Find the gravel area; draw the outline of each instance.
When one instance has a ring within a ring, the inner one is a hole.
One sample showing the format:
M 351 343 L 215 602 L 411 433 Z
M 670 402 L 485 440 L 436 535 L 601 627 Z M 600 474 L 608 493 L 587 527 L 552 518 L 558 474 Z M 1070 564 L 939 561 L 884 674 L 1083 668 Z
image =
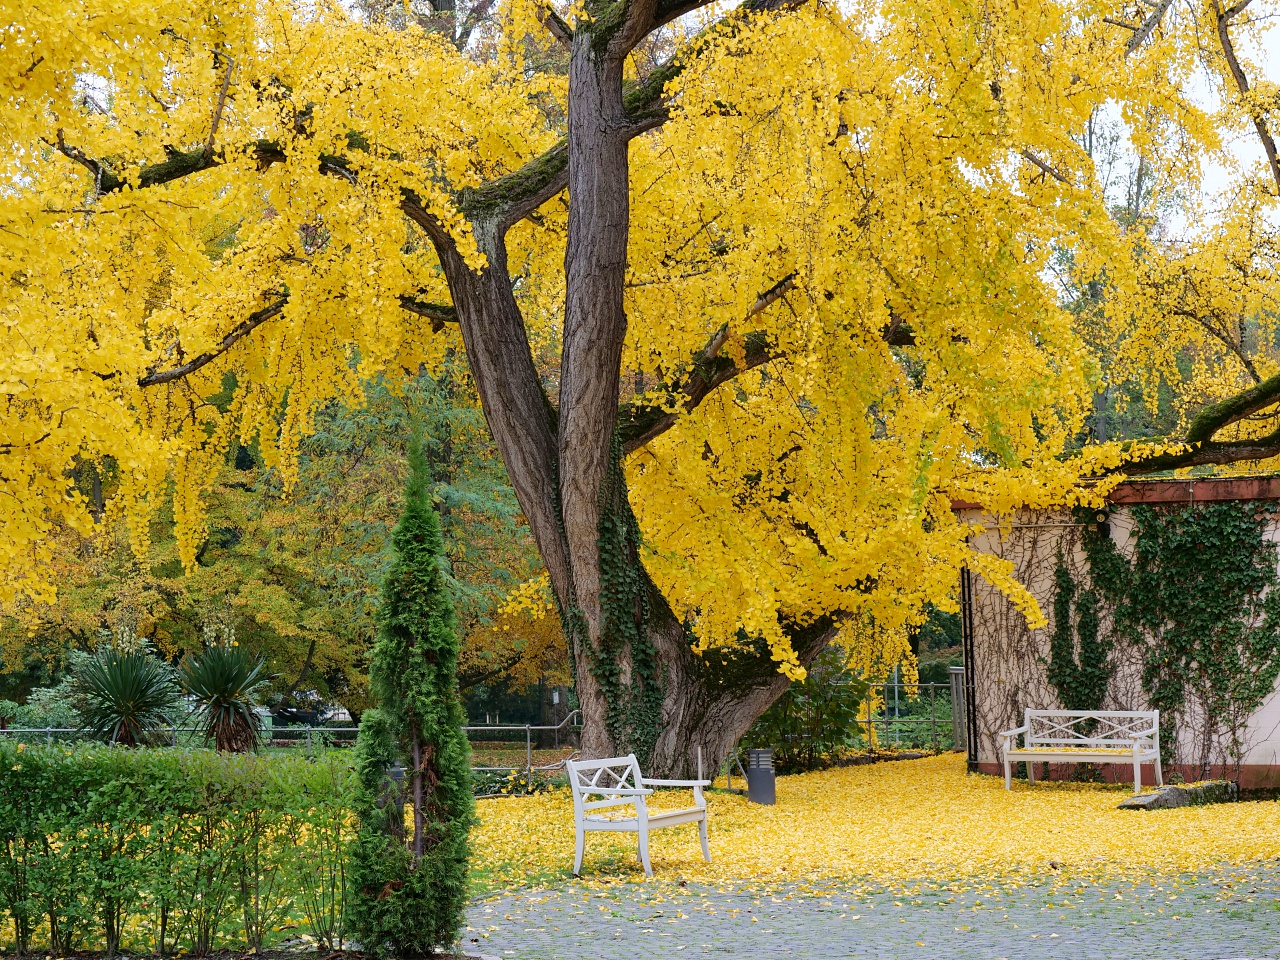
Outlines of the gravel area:
M 1133 882 L 1090 882 L 1054 876 L 1026 881 L 1004 878 L 996 882 L 893 890 L 796 883 L 725 888 L 666 882 L 601 884 L 575 881 L 550 890 L 509 892 L 475 902 L 469 911 L 464 949 L 514 960 L 641 960 L 678 957 L 795 958 L 918 958 L 968 960 L 1023 958 L 1115 960 L 1130 957 L 1211 960 L 1280 958 L 1280 863 L 1251 870 Z

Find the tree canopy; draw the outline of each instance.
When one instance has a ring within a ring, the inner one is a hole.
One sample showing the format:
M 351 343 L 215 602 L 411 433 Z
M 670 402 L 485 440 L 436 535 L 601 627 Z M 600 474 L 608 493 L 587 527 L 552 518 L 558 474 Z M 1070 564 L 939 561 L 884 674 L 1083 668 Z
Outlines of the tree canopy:
M 0 336 L 1 597 L 48 596 L 55 523 L 90 531 L 94 513 L 67 477 L 75 463 L 114 461 L 121 480 L 107 514 L 128 518 L 137 549 L 170 484 L 180 560 L 190 570 L 209 533 L 205 500 L 229 443 L 253 443 L 293 489 L 302 441 L 330 399 L 359 403 L 363 382 L 464 353 L 571 638 L 588 721 L 602 724 L 614 682 L 637 712 L 660 708 L 662 729 L 679 731 L 684 699 L 672 651 L 689 641 L 701 652 L 761 643 L 782 673 L 795 677 L 839 629 L 901 647 L 927 601 L 946 603 L 961 564 L 989 577 L 1036 618 L 1034 603 L 993 559 L 969 553 L 954 497 L 991 506 L 1086 500 L 1106 487 L 1081 481 L 1129 471 L 1266 459 L 1280 451 L 1275 363 L 1276 89 L 1255 62 L 1270 5 L 1066 0 L 887 5 L 750 0 L 736 7 L 681 0 L 480 3 L 455 9 L 291 4 L 45 3 L 4 13 L 6 197 L 0 227 L 5 292 Z M 1110 383 L 1149 403 L 1173 393 L 1175 433 L 1153 444 L 1079 443 Z M 1113 172 L 1136 161 L 1136 200 L 1119 216 Z M 226 410 L 209 402 L 230 372 L 238 386 Z M 631 652 L 601 653 L 616 634 Z M 617 632 L 623 607 L 639 627 Z M 1257 160 L 1231 146 L 1247 136 Z

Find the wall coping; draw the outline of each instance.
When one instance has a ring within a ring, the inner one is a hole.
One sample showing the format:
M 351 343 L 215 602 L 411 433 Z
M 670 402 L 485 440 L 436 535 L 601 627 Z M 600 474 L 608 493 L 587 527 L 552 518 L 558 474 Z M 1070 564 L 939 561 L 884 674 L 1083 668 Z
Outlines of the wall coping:
M 1280 475 L 1260 476 L 1184 478 L 1133 480 L 1122 482 L 1107 496 L 1107 503 L 1115 505 L 1146 504 L 1177 504 L 1201 502 L 1250 500 L 1280 500 Z M 982 510 L 981 504 L 953 497 L 951 504 L 953 510 Z

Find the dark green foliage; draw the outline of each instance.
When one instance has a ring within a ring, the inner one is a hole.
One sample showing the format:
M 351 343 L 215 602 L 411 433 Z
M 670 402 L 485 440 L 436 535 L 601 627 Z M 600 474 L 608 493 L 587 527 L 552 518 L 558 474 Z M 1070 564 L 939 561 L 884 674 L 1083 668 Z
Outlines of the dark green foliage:
M 605 722 L 618 753 L 635 753 L 643 770 L 648 764 L 661 729 L 662 690 L 657 651 L 649 637 L 652 608 L 650 601 L 651 582 L 640 558 L 641 537 L 639 527 L 629 503 L 621 461 L 621 449 L 616 435 L 611 450 L 611 464 L 602 488 L 599 538 L 601 621 L 600 639 L 591 651 L 590 668 L 609 703 Z M 623 681 L 623 664 L 630 661 L 629 681 Z M 581 624 L 580 635 L 585 638 L 585 624 Z
M 330 948 L 339 946 L 344 895 L 341 879 L 349 842 L 351 769 L 333 754 L 322 760 L 228 756 L 205 751 L 152 750 L 127 751 L 92 745 L 42 747 L 0 743 L 0 908 L 9 922 L 0 928 L 15 939 L 0 949 L 17 954 L 44 949 L 59 957 L 80 950 L 206 954 L 221 947 L 260 948 L 281 919 L 290 916 Z
M 868 683 L 844 667 L 845 654 L 838 648 L 832 647 L 823 651 L 811 667 L 804 681 L 791 684 L 778 700 L 756 721 L 744 739 L 744 744 L 750 748 L 771 747 L 774 751 L 775 765 L 783 772 L 794 772 L 819 768 L 836 759 L 842 750 L 854 746 L 859 737 L 859 710 L 869 691 Z
M 962 642 L 962 630 L 959 612 L 954 613 L 941 610 L 932 604 L 925 604 L 926 620 L 916 631 L 915 640 L 918 656 L 923 657 L 927 651 L 945 650 L 959 647 Z
M 1206 743 L 1222 734 L 1226 755 L 1238 763 L 1243 754 L 1243 724 L 1271 692 L 1280 673 L 1280 593 L 1277 589 L 1277 546 L 1265 536 L 1273 508 L 1253 501 L 1206 503 L 1164 511 L 1143 505 L 1134 509 L 1136 548 L 1130 564 L 1108 543 L 1086 541 L 1095 580 L 1115 605 L 1116 630 L 1145 649 L 1142 682 L 1153 707 L 1162 710 L 1162 749 L 1171 757 L 1177 723 L 1185 719 L 1188 697 L 1194 698 L 1211 722 L 1203 738 Z M 1203 754 L 1198 761 L 1206 765 L 1210 758 Z
M 159 728 L 169 723 L 178 699 L 178 689 L 171 669 L 155 657 L 143 651 L 127 653 L 109 649 L 79 663 L 75 675 L 76 685 L 83 702 L 82 719 L 84 729 L 113 743 L 134 746 L 144 742 Z
M 1076 585 L 1061 554 L 1055 570 L 1054 624 L 1050 644 L 1050 659 L 1047 676 L 1066 710 L 1096 710 L 1101 708 L 1114 667 L 1110 660 L 1111 638 L 1101 633 L 1097 595 L 1087 588 L 1076 598 Z M 1076 620 L 1073 624 L 1073 605 Z
M 203 728 L 206 741 L 213 741 L 218 751 L 245 753 L 258 748 L 260 736 L 260 721 L 255 709 L 258 696 L 271 681 L 260 658 L 254 658 L 244 648 L 228 645 L 219 645 L 208 648 L 199 656 L 188 656 L 182 663 L 180 675 L 183 686 L 194 699 L 197 706 L 196 715 Z
M 457 687 L 458 642 L 452 606 L 442 570 L 443 539 L 431 500 L 429 472 L 419 443 L 410 448 L 410 472 L 404 512 L 392 535 L 393 559 L 383 585 L 378 638 L 371 656 L 370 677 L 376 708 L 363 714 L 358 743 L 356 810 L 360 824 L 351 862 L 351 926 L 367 953 L 417 958 L 454 945 L 466 899 L 468 836 L 474 817 L 469 745 L 462 728 L 465 722 Z M 395 761 L 403 763 L 403 779 L 393 780 L 388 770 Z M 407 807 L 412 815 L 411 829 L 401 810 Z

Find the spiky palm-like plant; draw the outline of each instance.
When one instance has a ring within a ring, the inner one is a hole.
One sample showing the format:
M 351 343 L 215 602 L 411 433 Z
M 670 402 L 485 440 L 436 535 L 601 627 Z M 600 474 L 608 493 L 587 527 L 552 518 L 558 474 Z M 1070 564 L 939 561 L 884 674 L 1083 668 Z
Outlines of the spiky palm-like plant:
M 256 710 L 258 694 L 271 680 L 261 659 L 254 659 L 241 648 L 227 644 L 207 648 L 202 654 L 185 658 L 179 671 L 183 687 L 196 701 L 196 713 L 204 730 L 205 740 L 212 740 L 218 752 L 250 752 L 258 747 L 260 736 L 260 722 Z
M 107 650 L 83 662 L 76 672 L 76 684 L 83 703 L 82 712 L 83 728 L 95 735 L 126 746 L 136 746 L 169 721 L 178 703 L 179 691 L 170 667 L 144 651 L 125 653 L 115 650 Z

